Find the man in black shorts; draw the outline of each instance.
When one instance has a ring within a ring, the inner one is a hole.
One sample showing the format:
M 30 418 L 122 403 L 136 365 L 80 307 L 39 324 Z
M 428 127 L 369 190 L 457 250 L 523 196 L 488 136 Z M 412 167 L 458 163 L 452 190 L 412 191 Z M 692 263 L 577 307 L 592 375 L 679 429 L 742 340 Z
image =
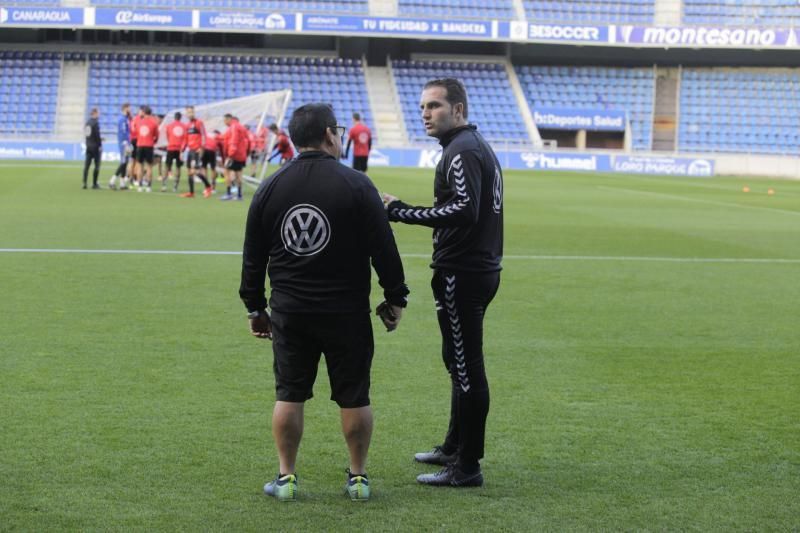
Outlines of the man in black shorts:
M 343 158 L 347 160 L 351 144 L 353 144 L 353 168 L 363 172 L 367 172 L 368 160 L 372 144 L 372 137 L 371 130 L 361 121 L 361 117 L 359 113 L 353 113 L 353 125 L 349 131 L 347 144 Z
M 138 165 L 138 178 L 139 184 L 138 188 L 139 192 L 146 191 L 151 193 L 152 173 L 152 168 L 155 159 L 154 154 L 154 148 L 158 140 L 159 134 L 159 123 L 156 117 L 152 116 L 152 109 L 148 106 L 143 106 L 143 116 L 138 123 L 137 130 L 137 151 L 136 158 Z
M 181 120 L 183 115 L 179 112 L 175 112 L 173 118 L 175 119 L 165 127 L 167 141 L 166 164 L 166 169 L 167 173 L 162 182 L 162 192 L 166 192 L 166 183 L 169 176 L 173 176 L 174 180 L 174 191 L 177 192 L 181 174 L 181 169 L 183 165 L 182 154 L 186 147 L 187 143 L 187 129 L 185 124 Z M 173 164 L 176 168 L 173 175 Z
M 216 183 L 217 173 L 217 159 L 221 134 L 218 130 L 213 130 L 212 133 L 206 136 L 206 141 L 203 150 L 200 167 L 201 169 L 200 174 L 206 173 L 208 182 L 210 183 L 211 189 L 210 194 L 214 191 Z
M 304 402 L 311 398 L 321 352 L 325 355 L 331 386 L 331 399 L 340 406 L 342 426 L 350 455 L 350 473 L 344 489 L 353 501 L 366 501 L 370 495 L 365 466 L 372 430 L 372 415 L 369 396 L 370 370 L 374 347 L 369 311 L 370 263 L 375 267 L 385 300 L 376 310 L 390 332 L 399 322 L 408 292 L 399 253 L 377 190 L 366 175 L 339 164 L 343 127 L 338 126 L 332 108 L 326 104 L 307 104 L 294 111 L 288 128 L 301 154 L 263 182 L 252 200 L 246 226 L 240 295 L 248 311 L 251 333 L 258 338 L 273 338 L 274 368 L 277 396 L 271 424 L 281 466 L 277 477 L 263 488 L 267 494 L 285 502 L 297 498 L 296 458 L 303 430 Z M 265 285 L 267 265 L 271 288 L 270 300 L 271 316 L 266 312 Z

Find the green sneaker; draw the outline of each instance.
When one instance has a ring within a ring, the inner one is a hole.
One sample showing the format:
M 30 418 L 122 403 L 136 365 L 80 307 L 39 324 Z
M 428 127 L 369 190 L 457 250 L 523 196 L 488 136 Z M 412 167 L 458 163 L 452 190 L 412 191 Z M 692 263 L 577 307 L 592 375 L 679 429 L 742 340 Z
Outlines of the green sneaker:
M 264 485 L 264 493 L 269 496 L 271 496 L 282 502 L 291 502 L 296 501 L 298 490 L 297 476 L 291 474 L 282 477 L 278 476 L 272 481 Z
M 365 502 L 369 500 L 370 496 L 370 492 L 369 481 L 366 475 L 358 475 L 350 477 L 349 472 L 348 473 L 348 478 L 345 487 L 345 491 L 352 501 L 361 502 Z

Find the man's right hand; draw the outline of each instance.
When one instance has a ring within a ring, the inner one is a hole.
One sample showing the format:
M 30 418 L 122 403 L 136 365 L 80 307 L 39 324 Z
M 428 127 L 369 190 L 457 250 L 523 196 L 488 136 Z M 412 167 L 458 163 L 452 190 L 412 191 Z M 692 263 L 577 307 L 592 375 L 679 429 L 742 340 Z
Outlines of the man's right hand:
M 388 332 L 390 332 L 396 329 L 401 319 L 403 311 L 401 307 L 389 304 L 385 301 L 377 306 L 376 313 L 382 321 Z
M 266 311 L 262 311 L 256 318 L 249 319 L 250 325 L 250 330 L 252 335 L 258 338 L 272 340 L 272 327 L 269 315 Z
M 390 204 L 395 201 L 399 200 L 399 198 L 390 194 L 386 193 L 382 193 L 381 195 L 384 205 L 384 207 L 388 209 L 389 204 Z

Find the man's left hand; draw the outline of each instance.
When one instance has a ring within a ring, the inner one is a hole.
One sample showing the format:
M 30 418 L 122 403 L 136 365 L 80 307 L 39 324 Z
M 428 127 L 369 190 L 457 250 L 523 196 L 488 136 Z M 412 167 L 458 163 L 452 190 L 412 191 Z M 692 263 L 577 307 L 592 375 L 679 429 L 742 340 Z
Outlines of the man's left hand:
M 272 328 L 270 318 L 267 312 L 263 311 L 255 318 L 249 319 L 251 334 L 256 337 L 263 339 L 267 339 L 272 340 Z

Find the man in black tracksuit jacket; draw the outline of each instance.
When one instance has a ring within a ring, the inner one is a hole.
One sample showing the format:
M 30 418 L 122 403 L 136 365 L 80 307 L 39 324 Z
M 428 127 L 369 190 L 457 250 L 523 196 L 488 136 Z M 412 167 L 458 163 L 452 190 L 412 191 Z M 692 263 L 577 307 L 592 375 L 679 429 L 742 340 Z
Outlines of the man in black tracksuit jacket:
M 447 466 L 438 473 L 421 475 L 417 478 L 420 483 L 441 486 L 480 486 L 484 482 L 479 463 L 484 453 L 485 425 L 489 407 L 489 391 L 482 350 L 484 313 L 499 287 L 503 242 L 503 180 L 500 166 L 493 151 L 474 126 L 467 123 L 467 94 L 460 81 L 453 79 L 428 81 L 422 93 L 421 104 L 422 117 L 428 135 L 438 138 L 444 150 L 436 169 L 434 188 L 435 200 L 433 207 L 413 207 L 388 194 L 384 198 L 390 220 L 433 227 L 433 274 L 432 284 L 443 343 L 443 358 L 452 380 L 450 424 L 444 443 L 431 451 L 415 454 L 416 461 Z
M 302 433 L 303 403 L 311 397 L 321 351 L 325 354 L 333 398 L 341 408 L 343 428 L 351 458 L 350 475 L 363 485 L 351 493 L 363 499 L 366 480 L 365 465 L 372 427 L 369 393 L 373 341 L 369 310 L 370 262 L 375 269 L 386 300 L 382 317 L 388 330 L 397 326 L 408 292 L 398 251 L 379 192 L 366 175 L 339 163 L 344 127 L 338 126 L 332 108 L 325 104 L 307 104 L 294 111 L 289 125 L 290 135 L 301 154 L 262 183 L 252 201 L 247 220 L 240 295 L 247 308 L 253 336 L 272 339 L 277 397 L 273 418 L 273 430 L 280 461 L 280 475 L 265 487 L 266 493 L 282 499 L 284 485 L 294 481 L 296 455 Z M 266 312 L 265 279 L 268 270 L 271 289 L 270 300 L 271 316 Z
M 99 118 L 99 112 L 97 108 L 92 108 L 89 119 L 85 125 L 85 143 L 86 147 L 85 162 L 83 174 L 83 189 L 87 189 L 87 182 L 89 169 L 92 162 L 94 162 L 93 181 L 92 189 L 99 189 L 98 178 L 100 168 L 102 143 L 98 118 Z

